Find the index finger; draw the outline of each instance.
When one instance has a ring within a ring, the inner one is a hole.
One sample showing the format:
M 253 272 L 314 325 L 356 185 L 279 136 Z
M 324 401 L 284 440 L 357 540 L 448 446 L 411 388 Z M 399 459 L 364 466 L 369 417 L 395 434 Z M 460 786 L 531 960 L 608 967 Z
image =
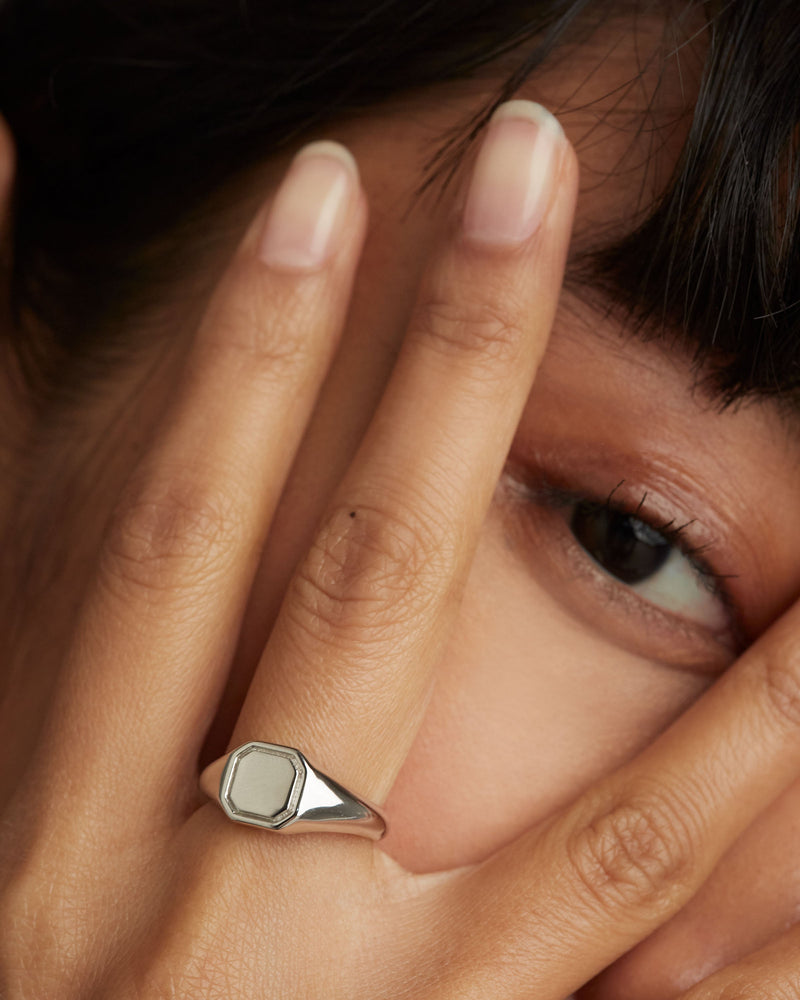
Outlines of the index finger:
M 800 602 L 759 639 L 717 684 L 642 754 L 582 796 L 572 807 L 542 828 L 528 834 L 450 886 L 452 915 L 463 974 L 461 998 L 487 996 L 486 975 L 512 960 L 521 972 L 507 996 L 526 996 L 533 976 L 540 1000 L 562 1000 L 663 923 L 691 898 L 732 843 L 765 807 L 796 779 L 800 768 Z M 476 929 L 465 900 L 481 898 L 484 916 Z M 476 967 L 487 971 L 475 977 Z

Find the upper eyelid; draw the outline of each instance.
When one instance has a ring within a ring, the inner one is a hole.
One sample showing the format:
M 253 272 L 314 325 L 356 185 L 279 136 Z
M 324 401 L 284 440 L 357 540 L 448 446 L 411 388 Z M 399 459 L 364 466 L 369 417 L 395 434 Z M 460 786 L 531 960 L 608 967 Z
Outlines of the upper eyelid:
M 666 521 L 649 514 L 645 506 L 649 491 L 644 490 L 641 498 L 635 505 L 628 501 L 614 498 L 617 491 L 626 480 L 621 480 L 603 500 L 588 490 L 568 489 L 554 484 L 548 480 L 543 479 L 537 484 L 524 483 L 524 488 L 530 499 L 545 503 L 552 507 L 570 507 L 580 503 L 588 503 L 621 514 L 637 518 L 652 528 L 677 547 L 689 558 L 696 554 L 713 548 L 713 543 L 707 542 L 695 545 L 688 541 L 684 533 L 698 521 L 693 517 L 681 522 L 676 516 Z M 717 573 L 710 566 L 707 573 L 715 578 L 727 578 L 731 575 Z

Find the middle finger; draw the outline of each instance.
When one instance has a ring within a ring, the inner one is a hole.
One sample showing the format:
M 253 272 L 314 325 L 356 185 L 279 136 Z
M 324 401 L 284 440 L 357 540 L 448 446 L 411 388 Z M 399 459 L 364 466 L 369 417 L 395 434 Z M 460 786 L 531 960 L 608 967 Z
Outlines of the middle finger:
M 447 637 L 478 535 L 550 330 L 560 290 L 577 186 L 576 162 L 555 119 L 537 105 L 514 100 L 496 113 L 477 161 L 459 229 L 435 257 L 423 283 L 407 337 L 385 395 L 353 463 L 328 508 L 311 549 L 294 578 L 240 717 L 234 740 L 260 739 L 297 746 L 337 779 L 382 802 L 417 731 L 435 666 Z

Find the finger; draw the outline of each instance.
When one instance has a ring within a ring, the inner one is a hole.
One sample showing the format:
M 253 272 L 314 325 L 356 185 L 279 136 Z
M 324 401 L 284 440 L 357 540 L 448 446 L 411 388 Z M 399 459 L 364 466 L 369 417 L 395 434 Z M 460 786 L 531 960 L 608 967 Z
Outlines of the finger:
M 463 997 L 485 997 L 488 975 L 513 959 L 521 971 L 516 985 L 494 997 L 523 997 L 532 976 L 545 984 L 536 996 L 559 1000 L 589 980 L 674 914 L 696 891 L 732 842 L 796 777 L 800 768 L 800 608 L 798 604 L 767 632 L 718 683 L 643 754 L 591 790 L 561 816 L 529 834 L 453 884 L 450 905 L 459 954 L 452 964 L 462 970 Z M 473 926 L 474 899 L 481 899 L 481 920 Z
M 448 635 L 481 526 L 549 334 L 559 294 L 576 189 L 576 162 L 554 118 L 530 102 L 511 102 L 494 119 L 477 162 L 462 221 L 429 266 L 395 371 L 362 445 L 325 514 L 314 544 L 295 576 L 240 716 L 233 742 L 256 738 L 300 747 L 321 768 L 368 797 L 383 801 L 416 733 L 435 666 Z
M 46 753 L 57 749 L 60 774 L 70 773 L 71 794 L 81 795 L 82 782 L 90 781 L 90 792 L 101 774 L 114 787 L 103 789 L 112 809 L 117 794 L 140 813 L 164 808 L 174 785 L 192 790 L 196 756 L 228 668 L 253 575 L 269 522 L 331 356 L 344 316 L 365 227 L 365 204 L 352 158 L 341 146 L 314 143 L 296 158 L 264 221 L 260 219 L 252 226 L 210 303 L 185 369 L 185 381 L 153 447 L 135 471 L 109 524 L 97 580 L 82 616 Z
M 734 965 L 725 968 L 710 976 L 680 996 L 679 1000 L 796 1000 L 800 995 L 800 927 L 795 926 L 784 935 Z
M 800 781 L 796 781 L 763 812 L 726 853 L 702 887 L 674 917 L 604 971 L 592 984 L 591 1000 L 617 1000 L 637 996 L 641 983 L 646 980 L 654 998 L 675 996 L 685 988 L 694 969 L 703 974 L 733 964 L 780 936 L 797 918 L 800 895 L 800 870 L 795 860 L 800 810 Z

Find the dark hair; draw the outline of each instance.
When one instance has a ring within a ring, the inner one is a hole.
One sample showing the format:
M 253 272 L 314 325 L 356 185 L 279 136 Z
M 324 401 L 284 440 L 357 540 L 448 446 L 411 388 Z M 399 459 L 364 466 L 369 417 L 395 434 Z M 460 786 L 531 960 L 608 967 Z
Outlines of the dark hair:
M 364 109 L 404 90 L 464 77 L 503 53 L 519 50 L 519 66 L 464 131 L 449 142 L 431 164 L 437 177 L 446 177 L 489 116 L 560 43 L 584 37 L 609 13 L 646 11 L 677 17 L 695 2 L 671 5 L 619 0 L 299 0 L 284 4 L 253 0 L 0 0 L 0 104 L 18 143 L 13 293 L 20 330 L 19 353 L 34 367 L 37 327 L 51 330 L 50 352 L 72 357 L 98 349 L 109 317 L 136 310 L 171 249 L 163 237 L 227 179 L 331 117 Z M 755 392 L 800 405 L 800 248 L 798 236 L 800 85 L 800 13 L 795 0 L 729 0 L 704 4 L 709 49 L 685 150 L 665 192 L 633 232 L 583 259 L 582 266 L 645 329 L 685 340 L 725 403 Z

